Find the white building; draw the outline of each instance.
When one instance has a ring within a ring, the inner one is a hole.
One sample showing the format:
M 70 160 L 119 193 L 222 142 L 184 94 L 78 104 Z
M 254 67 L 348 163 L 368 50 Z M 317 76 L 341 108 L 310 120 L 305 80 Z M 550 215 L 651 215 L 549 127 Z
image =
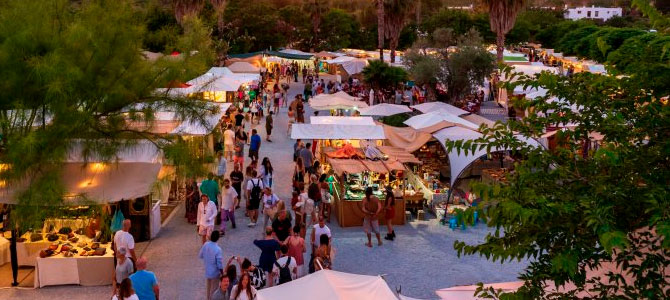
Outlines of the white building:
M 617 16 L 622 16 L 622 8 L 610 8 L 600 7 L 590 6 L 592 7 L 587 7 L 567 8 L 566 6 L 565 17 L 567 19 L 576 20 L 585 18 L 590 19 L 600 19 L 606 21 L 610 18 Z

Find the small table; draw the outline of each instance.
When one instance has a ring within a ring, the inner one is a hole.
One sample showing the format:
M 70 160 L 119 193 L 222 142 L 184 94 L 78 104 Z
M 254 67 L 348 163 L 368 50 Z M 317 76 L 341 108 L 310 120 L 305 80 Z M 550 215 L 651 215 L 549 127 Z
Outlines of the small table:
M 84 286 L 91 286 L 108 285 L 112 284 L 112 275 L 114 272 L 114 255 L 110 248 L 112 244 L 109 244 L 105 255 L 101 256 L 91 256 L 85 257 L 79 256 L 65 257 L 61 254 L 45 258 L 38 257 L 36 260 L 34 282 L 35 287 L 41 287 L 57 285 L 76 284 Z

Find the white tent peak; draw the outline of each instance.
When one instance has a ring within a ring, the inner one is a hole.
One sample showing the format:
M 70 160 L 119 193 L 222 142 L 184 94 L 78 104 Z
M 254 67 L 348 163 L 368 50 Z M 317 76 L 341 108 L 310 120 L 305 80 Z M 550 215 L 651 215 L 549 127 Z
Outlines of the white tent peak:
M 459 117 L 453 114 L 446 110 L 440 109 L 428 113 L 415 116 L 405 121 L 404 123 L 409 126 L 415 129 L 420 129 L 432 126 L 443 121 L 451 123 L 455 126 L 460 126 L 472 129 L 478 129 L 477 125 L 469 121 Z

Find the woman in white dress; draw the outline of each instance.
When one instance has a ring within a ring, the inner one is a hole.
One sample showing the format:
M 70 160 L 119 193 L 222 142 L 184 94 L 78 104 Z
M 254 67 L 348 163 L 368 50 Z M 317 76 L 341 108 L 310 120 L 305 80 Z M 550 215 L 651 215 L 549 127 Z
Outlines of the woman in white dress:
M 256 298 L 256 294 L 257 292 L 255 288 L 251 285 L 251 281 L 250 277 L 248 273 L 243 273 L 240 278 L 237 285 L 234 286 L 231 291 L 231 296 L 230 300 L 252 300 Z

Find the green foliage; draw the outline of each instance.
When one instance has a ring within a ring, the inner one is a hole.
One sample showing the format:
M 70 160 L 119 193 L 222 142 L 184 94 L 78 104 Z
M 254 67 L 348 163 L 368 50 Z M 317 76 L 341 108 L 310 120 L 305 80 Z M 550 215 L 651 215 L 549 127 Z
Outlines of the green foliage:
M 142 130 L 130 126 L 134 122 L 152 122 L 157 110 L 172 111 L 184 119 L 202 122 L 209 105 L 191 100 L 167 98 L 154 92 L 156 88 L 163 87 L 172 80 L 190 78 L 196 73 L 202 73 L 211 63 L 209 32 L 197 18 L 184 21 L 184 33 L 175 42 L 175 47 L 184 51 L 181 59 L 160 59 L 154 62 L 146 61 L 141 54 L 145 41 L 147 22 L 129 1 L 94 1 L 79 3 L 63 0 L 48 1 L 19 1 L 3 2 L 0 17 L 0 75 L 3 79 L 0 98 L 0 131 L 4 138 L 0 142 L 0 162 L 9 165 L 0 175 L 10 186 L 21 187 L 12 219 L 25 229 L 51 212 L 43 207 L 62 204 L 64 191 L 59 179 L 59 170 L 74 140 L 80 141 L 83 146 L 81 155 L 86 159 L 94 158 L 110 162 L 118 151 L 146 139 L 168 143 L 170 139 L 152 135 L 150 128 Z
M 330 49 L 337 50 L 350 47 L 352 42 L 359 31 L 359 25 L 351 15 L 342 10 L 337 9 L 333 9 L 324 16 L 321 25 L 321 29 L 323 41 L 322 45 L 323 49 Z
M 599 30 L 597 26 L 584 26 L 586 27 L 581 27 L 569 32 L 562 37 L 559 42 L 556 48 L 557 51 L 562 52 L 566 55 L 573 55 L 582 53 L 588 53 L 588 37 Z
M 661 93 L 670 93 L 670 65 L 670 37 L 653 33 L 649 33 L 627 39 L 617 50 L 610 53 L 607 58 L 607 62 L 613 67 L 611 71 L 617 74 L 627 74 L 647 83 L 649 88 Z
M 634 76 L 621 78 L 584 73 L 566 77 L 543 73 L 536 79 L 523 75 L 511 77 L 517 81 L 504 87 L 527 86 L 541 87 L 547 90 L 547 95 L 533 100 L 518 99 L 514 106 L 534 110 L 543 114 L 531 114 L 522 120 L 496 124 L 493 128 L 482 127 L 483 138 L 473 141 L 447 141 L 448 146 L 467 151 L 482 149 L 518 149 L 514 152 L 523 159 L 515 164 L 514 172 L 507 176 L 507 183 L 490 185 L 477 182 L 471 186 L 483 199 L 480 204 L 464 213 L 471 221 L 475 210 L 484 222 L 496 229 L 482 242 L 471 244 L 458 241 L 453 245 L 460 255 L 479 255 L 494 261 L 527 260 L 529 265 L 520 276 L 525 285 L 507 299 L 665 299 L 669 297 L 667 289 L 670 279 L 665 271 L 670 264 L 670 226 L 670 166 L 668 162 L 670 145 L 670 106 L 658 100 L 668 92 L 651 90 L 645 80 Z M 557 133 L 557 138 L 566 143 L 552 151 L 527 145 L 520 138 L 539 139 L 547 127 L 569 123 L 575 126 Z M 580 154 L 584 143 L 594 131 L 604 136 L 599 149 Z M 547 284 L 575 286 L 552 294 L 545 291 Z M 549 97 L 556 97 L 562 101 L 546 102 Z M 581 107 L 577 113 L 572 107 Z
M 380 60 L 373 60 L 364 68 L 362 72 L 365 81 L 376 89 L 383 89 L 392 88 L 408 80 L 408 74 L 403 68 L 390 66 L 389 64 Z
M 406 114 L 395 114 L 397 115 L 386 116 L 381 118 L 380 121 L 385 124 L 388 125 L 396 127 L 407 127 L 407 125 L 403 123 L 408 119 L 410 118 L 410 115 Z
M 543 47 L 551 49 L 556 49 L 559 45 L 559 41 L 568 33 L 579 28 L 593 26 L 594 24 L 592 20 L 587 20 L 571 21 L 567 20 L 562 22 L 552 25 L 542 30 L 535 36 L 535 40 L 543 45 Z
M 162 6 L 158 3 L 154 1 L 149 4 L 145 12 L 144 12 L 146 21 L 145 22 L 147 31 L 143 43 L 145 49 L 154 52 L 168 52 L 175 50 L 174 47 L 182 31 L 174 16 L 174 12 L 173 11 Z

